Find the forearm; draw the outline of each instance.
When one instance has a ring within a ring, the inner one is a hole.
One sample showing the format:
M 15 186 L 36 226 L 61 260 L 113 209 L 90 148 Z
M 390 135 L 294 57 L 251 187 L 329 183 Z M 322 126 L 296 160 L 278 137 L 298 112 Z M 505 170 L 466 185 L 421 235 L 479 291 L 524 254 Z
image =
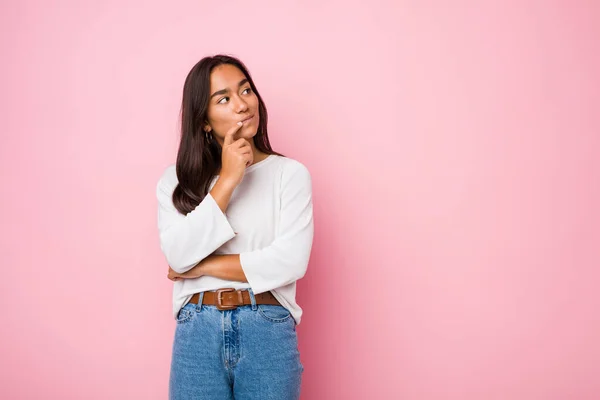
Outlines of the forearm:
M 221 210 L 225 213 L 230 201 L 233 192 L 236 186 L 232 184 L 227 180 L 220 177 L 217 180 L 217 181 L 210 192 L 211 195 L 219 206 Z
M 246 277 L 242 269 L 240 261 L 239 254 L 228 254 L 226 255 L 211 255 L 207 257 L 190 270 L 185 273 L 180 275 L 181 278 L 196 278 L 202 276 L 207 275 L 226 280 L 244 282 L 248 282 Z

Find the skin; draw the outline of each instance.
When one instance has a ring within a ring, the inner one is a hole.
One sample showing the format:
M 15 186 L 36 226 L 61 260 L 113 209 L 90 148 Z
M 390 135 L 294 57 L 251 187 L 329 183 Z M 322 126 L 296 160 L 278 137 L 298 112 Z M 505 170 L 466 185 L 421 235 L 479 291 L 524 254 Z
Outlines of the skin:
M 259 124 L 259 102 L 244 74 L 235 66 L 226 64 L 215 68 L 211 74 L 210 91 L 211 95 L 204 127 L 205 132 L 211 132 L 222 148 L 222 166 L 217 180 L 210 193 L 224 213 L 227 208 L 233 191 L 242 181 L 245 168 L 268 157 L 268 154 L 262 152 L 255 147 L 254 140 Z M 247 278 L 243 272 L 238 254 L 213 255 L 207 257 L 195 266 L 183 274 L 179 274 L 169 267 L 168 278 L 174 281 L 182 279 L 190 279 L 208 275 L 227 280 L 247 282 Z M 239 122 L 251 116 L 254 118 L 239 124 Z
M 210 88 L 211 95 L 204 128 L 205 131 L 211 132 L 220 145 L 223 146 L 226 134 L 235 127 L 237 122 L 253 115 L 253 119 L 247 122 L 234 134 L 234 141 L 241 138 L 246 139 L 252 148 L 253 160 L 257 163 L 269 155 L 257 150 L 254 143 L 254 137 L 257 131 L 260 120 L 259 111 L 259 100 L 252 90 L 250 84 L 246 82 L 239 86 L 240 81 L 247 80 L 245 76 L 237 67 L 227 64 L 215 68 L 212 72 Z

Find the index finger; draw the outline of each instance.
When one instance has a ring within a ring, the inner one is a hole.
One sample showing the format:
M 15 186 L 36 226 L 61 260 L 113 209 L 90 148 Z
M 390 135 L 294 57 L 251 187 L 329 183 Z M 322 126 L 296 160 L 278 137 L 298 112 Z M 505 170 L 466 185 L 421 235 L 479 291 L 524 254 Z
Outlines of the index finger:
M 239 122 L 227 132 L 224 139 L 224 145 L 230 145 L 233 141 L 233 137 L 235 133 L 239 130 L 242 125 L 242 122 Z

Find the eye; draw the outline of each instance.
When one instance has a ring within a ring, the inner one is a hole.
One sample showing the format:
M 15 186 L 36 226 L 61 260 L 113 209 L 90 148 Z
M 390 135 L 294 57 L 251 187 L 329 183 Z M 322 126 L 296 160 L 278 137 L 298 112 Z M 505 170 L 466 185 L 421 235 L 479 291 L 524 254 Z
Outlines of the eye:
M 221 98 L 218 102 L 218 104 L 226 104 L 222 102 L 224 101 L 222 100 L 229 99 L 229 97 L 228 97 L 225 97 Z M 248 91 L 248 93 L 251 93 L 252 91 L 253 90 L 249 87 L 245 89 L 244 89 L 242 93 Z

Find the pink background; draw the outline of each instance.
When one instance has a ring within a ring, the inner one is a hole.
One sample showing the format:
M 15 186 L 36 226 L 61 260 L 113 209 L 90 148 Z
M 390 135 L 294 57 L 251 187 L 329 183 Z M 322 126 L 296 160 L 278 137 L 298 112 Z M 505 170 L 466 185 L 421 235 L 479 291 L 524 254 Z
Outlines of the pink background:
M 596 1 L 477 1 L 176 2 L 171 5 L 115 1 L 12 1 L 0 5 L 1 80 L 1 250 L 4 275 L 1 280 L 1 399 L 166 399 L 174 324 L 171 314 L 171 282 L 166 277 L 167 265 L 157 243 L 155 183 L 166 166 L 175 161 L 178 115 L 184 76 L 202 56 L 219 52 L 235 54 L 247 64 L 269 109 L 272 147 L 308 166 L 313 177 L 316 232 L 309 272 L 299 284 L 298 300 L 306 312 L 298 329 L 304 366 L 303 399 L 600 399 L 600 284 L 599 37 L 600 8 Z

